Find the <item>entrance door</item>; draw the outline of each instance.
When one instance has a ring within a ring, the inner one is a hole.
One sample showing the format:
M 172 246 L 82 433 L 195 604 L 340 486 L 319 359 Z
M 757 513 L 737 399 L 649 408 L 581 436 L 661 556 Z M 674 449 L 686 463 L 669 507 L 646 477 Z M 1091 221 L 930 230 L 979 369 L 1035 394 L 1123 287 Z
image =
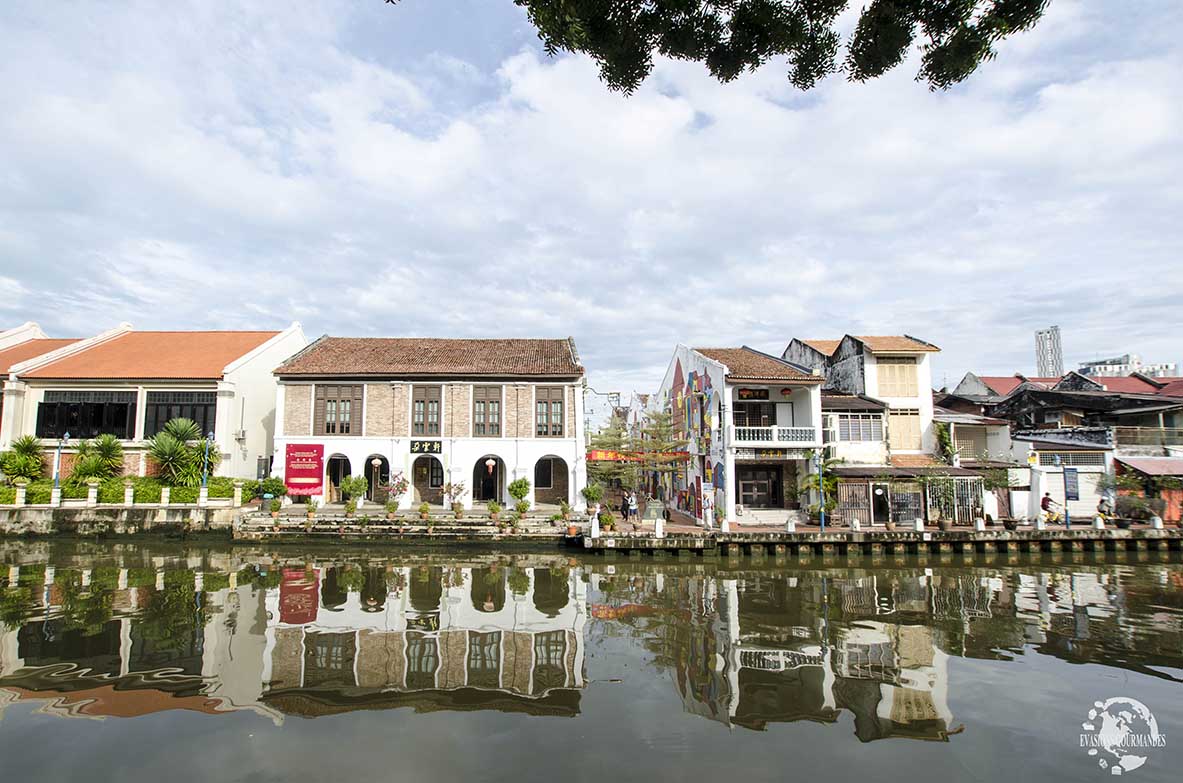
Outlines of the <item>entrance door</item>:
M 885 483 L 876 483 L 871 485 L 872 511 L 872 522 L 875 524 L 884 524 L 890 520 L 891 510 L 889 485 Z
M 741 466 L 737 468 L 740 503 L 746 508 L 778 508 L 782 506 L 781 498 L 782 490 L 780 466 L 770 467 Z

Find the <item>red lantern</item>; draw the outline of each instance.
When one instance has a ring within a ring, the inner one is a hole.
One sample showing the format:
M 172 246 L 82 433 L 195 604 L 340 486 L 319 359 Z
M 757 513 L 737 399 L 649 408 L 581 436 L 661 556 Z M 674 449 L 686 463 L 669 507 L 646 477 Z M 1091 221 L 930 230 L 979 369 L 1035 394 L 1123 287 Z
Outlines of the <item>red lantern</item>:
M 492 476 L 496 464 L 496 460 L 492 458 L 488 458 L 485 462 L 488 474 Z

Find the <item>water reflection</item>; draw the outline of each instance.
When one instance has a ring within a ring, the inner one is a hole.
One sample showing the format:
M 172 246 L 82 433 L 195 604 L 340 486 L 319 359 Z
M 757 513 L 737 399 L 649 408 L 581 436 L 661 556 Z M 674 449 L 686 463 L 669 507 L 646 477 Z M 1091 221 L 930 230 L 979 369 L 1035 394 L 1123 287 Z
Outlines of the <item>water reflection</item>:
M 569 717 L 581 714 L 589 645 L 607 652 L 600 676 L 609 680 L 612 668 L 638 659 L 669 677 L 674 708 L 732 727 L 760 730 L 797 721 L 836 725 L 847 716 L 859 741 L 900 738 L 946 741 L 966 729 L 951 707 L 956 692 L 949 659 L 984 659 L 1004 664 L 1022 655 L 1038 654 L 1136 671 L 1168 681 L 1183 660 L 1183 571 L 1174 564 L 1027 564 L 1022 566 L 803 570 L 577 563 L 556 557 L 507 559 L 491 556 L 454 562 L 427 558 L 348 562 L 261 558 L 234 569 L 105 567 L 84 568 L 29 563 L 0 571 L 0 705 L 33 700 L 42 712 L 70 717 L 133 717 L 172 709 L 212 714 L 249 711 L 281 724 L 288 716 L 315 717 L 359 710 L 489 710 Z M 624 649 L 606 643 L 623 637 Z

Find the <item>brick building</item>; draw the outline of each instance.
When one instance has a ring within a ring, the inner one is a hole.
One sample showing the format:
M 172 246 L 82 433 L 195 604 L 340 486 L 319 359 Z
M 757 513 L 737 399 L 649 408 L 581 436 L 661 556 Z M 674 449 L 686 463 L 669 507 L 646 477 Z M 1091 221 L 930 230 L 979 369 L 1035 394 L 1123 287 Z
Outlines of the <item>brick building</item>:
M 304 494 L 330 501 L 338 500 L 340 480 L 350 475 L 365 475 L 371 500 L 383 501 L 381 488 L 400 472 L 412 486 L 400 500 L 404 509 L 420 503 L 444 504 L 444 484 L 464 484 L 459 500 L 467 509 L 491 499 L 506 503 L 508 482 L 524 477 L 531 481 L 530 503 L 575 502 L 586 484 L 583 448 L 583 369 L 571 339 L 478 339 L 322 337 L 278 368 L 277 418 L 283 424 L 276 440 L 275 472 L 285 478 L 292 494 Z

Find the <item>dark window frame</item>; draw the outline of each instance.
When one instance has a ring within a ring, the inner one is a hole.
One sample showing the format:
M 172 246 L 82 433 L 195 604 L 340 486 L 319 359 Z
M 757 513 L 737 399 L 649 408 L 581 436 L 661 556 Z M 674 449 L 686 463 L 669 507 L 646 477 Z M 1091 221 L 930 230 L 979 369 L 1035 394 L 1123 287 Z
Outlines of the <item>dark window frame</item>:
M 364 387 L 360 384 L 317 384 L 315 394 L 313 436 L 338 436 L 347 437 L 360 436 L 362 432 L 364 402 Z
M 534 475 L 535 489 L 554 489 L 554 467 L 555 459 L 551 457 L 544 457 L 536 462 L 534 470 Z M 545 484 L 539 477 L 539 468 L 545 466 L 547 473 Z
M 473 386 L 473 407 L 472 430 L 474 437 L 501 437 L 502 429 L 502 386 Z
M 38 438 L 57 439 L 69 432 L 72 439 L 89 439 L 101 434 L 112 434 L 123 440 L 134 440 L 136 431 L 138 393 L 134 391 L 73 391 L 50 390 L 45 392 L 38 406 L 34 432 Z
M 565 396 L 564 387 L 546 387 L 540 386 L 535 388 L 535 437 L 546 437 L 551 438 L 564 437 L 565 425 Z
M 215 431 L 216 415 L 216 392 L 208 391 L 147 391 L 143 438 L 149 438 L 159 433 L 168 421 L 175 418 L 185 418 L 195 421 L 203 434 Z
M 441 427 L 442 419 L 442 386 L 415 384 L 412 390 L 412 435 L 424 437 L 440 437 L 442 431 Z

